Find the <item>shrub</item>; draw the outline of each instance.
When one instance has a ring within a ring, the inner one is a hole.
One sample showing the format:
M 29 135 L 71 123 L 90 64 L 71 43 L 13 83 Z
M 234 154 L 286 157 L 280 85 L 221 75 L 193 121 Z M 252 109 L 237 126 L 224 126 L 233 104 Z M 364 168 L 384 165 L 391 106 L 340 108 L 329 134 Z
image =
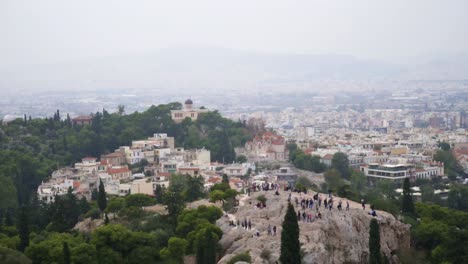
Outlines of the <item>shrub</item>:
M 91 219 L 96 220 L 94 219 L 99 219 L 100 217 L 100 210 L 97 208 L 93 208 L 91 209 L 87 212 L 85 216 L 86 218 L 91 217 Z
M 266 249 L 263 249 L 260 255 L 261 258 L 265 260 L 269 260 L 271 256 L 271 254 L 270 250 Z
M 238 254 L 232 258 L 228 261 L 228 264 L 233 264 L 237 262 L 244 261 L 244 262 L 251 263 L 252 260 L 250 254 L 247 252 L 242 253 Z
M 258 197 L 257 195 L 257 200 L 263 204 L 267 204 L 266 203 L 267 198 L 263 195 L 259 195 Z

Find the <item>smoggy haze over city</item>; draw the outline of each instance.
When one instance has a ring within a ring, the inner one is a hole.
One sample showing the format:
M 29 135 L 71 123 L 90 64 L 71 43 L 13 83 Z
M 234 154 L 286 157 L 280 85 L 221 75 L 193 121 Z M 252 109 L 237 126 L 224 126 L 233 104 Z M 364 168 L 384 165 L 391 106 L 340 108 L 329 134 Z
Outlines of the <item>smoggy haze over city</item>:
M 75 2 L 53 1 L 1 1 L 0 6 L 0 33 L 3 39 L 0 43 L 0 95 L 14 96 L 21 93 L 52 91 L 112 91 L 136 93 L 181 94 L 196 95 L 201 92 L 213 92 L 250 93 L 296 91 L 337 91 L 344 90 L 393 89 L 395 81 L 402 82 L 417 80 L 456 81 L 468 80 L 468 19 L 465 15 L 468 5 L 466 1 L 328 1 L 190 1 L 186 2 L 148 1 L 81 1 Z

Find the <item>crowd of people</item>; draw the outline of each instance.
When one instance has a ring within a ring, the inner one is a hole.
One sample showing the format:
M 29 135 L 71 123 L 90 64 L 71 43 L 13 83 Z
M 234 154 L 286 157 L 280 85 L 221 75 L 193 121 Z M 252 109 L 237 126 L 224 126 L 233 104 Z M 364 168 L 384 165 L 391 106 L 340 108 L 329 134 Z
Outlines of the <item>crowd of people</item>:
M 284 191 L 288 191 L 288 202 L 292 202 L 294 200 L 293 204 L 297 211 L 297 219 L 302 222 L 311 223 L 324 218 L 323 217 L 322 213 L 327 211 L 331 213 L 335 210 L 334 208 L 339 211 L 350 211 L 350 201 L 340 199 L 337 201 L 330 190 L 327 195 L 322 196 L 320 193 L 315 193 L 314 195 L 310 196 L 307 191 L 305 192 L 285 187 Z M 275 183 L 263 183 L 261 184 L 253 184 L 251 188 L 249 188 L 248 194 L 250 197 L 250 190 L 257 191 L 275 191 L 275 195 L 280 195 L 280 185 Z M 241 227 L 246 230 L 252 230 L 252 223 L 250 219 L 245 219 L 242 221 L 236 220 L 238 221 L 231 220 L 230 225 L 234 227 Z M 277 231 L 277 227 L 269 224 L 266 230 L 267 236 L 276 236 Z M 376 218 L 377 214 L 373 205 L 369 205 L 371 209 L 368 214 Z M 261 209 L 266 207 L 266 203 L 258 201 L 255 207 Z M 260 236 L 260 231 L 256 228 L 254 231 L 254 236 Z M 361 200 L 362 209 L 365 210 L 366 206 L 364 199 Z M 252 205 L 251 200 L 248 204 Z M 323 207 L 324 211 L 321 210 Z

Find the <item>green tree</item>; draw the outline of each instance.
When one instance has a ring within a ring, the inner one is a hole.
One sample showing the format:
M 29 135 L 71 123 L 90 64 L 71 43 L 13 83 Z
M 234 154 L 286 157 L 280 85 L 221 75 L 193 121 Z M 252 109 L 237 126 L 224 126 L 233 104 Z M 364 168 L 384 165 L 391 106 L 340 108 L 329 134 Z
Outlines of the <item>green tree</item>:
M 294 163 L 295 153 L 294 155 L 295 151 L 299 148 L 298 147 L 296 143 L 288 143 L 286 147 L 287 147 L 289 154 L 289 160 Z
M 224 201 L 224 199 L 225 193 L 223 191 L 219 190 L 215 190 L 211 192 L 210 193 L 210 201 L 216 203 L 214 202 L 220 201 Z
M 434 160 L 436 161 L 443 162 L 444 164 L 444 169 L 447 174 L 449 178 L 450 179 L 454 181 L 458 174 L 463 174 L 463 168 L 461 167 L 452 151 L 453 150 L 445 150 L 439 149 L 434 156 Z
M 164 185 L 158 184 L 156 186 L 155 192 L 154 192 L 157 203 L 162 204 L 163 202 L 164 192 L 165 194 L 166 189 Z
M 204 197 L 204 181 L 202 176 L 197 176 L 191 177 L 189 176 L 187 181 L 187 185 L 183 193 L 184 199 L 189 202 L 195 201 L 196 200 L 202 197 Z
M 81 243 L 71 249 L 71 257 L 72 263 L 79 264 L 97 264 L 97 252 L 95 246 L 90 244 L 85 243 Z
M 414 209 L 414 205 L 411 192 L 409 178 L 405 178 L 403 183 L 403 187 L 402 206 L 402 212 L 405 214 L 410 215 L 414 215 L 415 211 Z
M 309 179 L 309 178 L 303 176 L 299 176 L 296 182 L 296 188 L 299 189 L 301 189 L 297 187 L 300 187 L 305 190 L 308 189 L 312 188 L 314 186 L 312 182 Z
M 118 106 L 118 111 L 117 111 L 119 116 L 123 116 L 125 113 L 125 106 L 120 104 Z
M 110 221 L 108 217 L 107 213 L 105 213 L 104 223 L 105 225 L 109 224 Z
M 243 163 L 247 162 L 247 159 L 245 155 L 240 155 L 236 157 L 236 162 L 239 163 Z
M 71 255 L 69 247 L 67 242 L 63 242 L 63 251 L 64 263 L 66 264 L 70 264 L 71 262 Z
M 78 202 L 75 195 L 72 193 L 72 189 L 70 187 L 66 195 L 59 196 L 55 196 L 55 200 L 50 207 L 51 223 L 47 227 L 49 231 L 64 232 L 74 227 L 78 221 L 78 218 L 81 213 L 79 209 Z
M 30 264 L 32 263 L 30 259 L 20 252 L 9 248 L 1 247 L 0 248 L 0 259 L 2 263 L 11 264 Z
M 29 232 L 30 234 L 29 225 L 28 213 L 27 211 L 28 209 L 24 206 L 23 205 L 20 209 L 18 224 L 17 228 L 20 239 L 20 243 L 18 248 L 20 252 L 21 250 L 23 253 L 25 249 L 29 244 Z
M 364 191 L 366 186 L 366 177 L 363 173 L 359 172 L 353 171 L 351 175 L 351 180 L 350 178 L 351 185 L 351 189 L 358 194 L 363 194 Z
M 451 146 L 450 148 L 450 144 L 444 141 L 440 142 L 438 142 L 438 147 L 444 151 L 446 151 L 450 150 Z
M 341 152 L 338 152 L 334 154 L 331 162 L 331 167 L 335 169 L 340 172 L 341 177 L 346 178 L 344 179 L 349 179 L 349 162 L 348 158 L 346 154 Z
M 100 181 L 98 189 L 98 194 L 97 201 L 99 208 L 101 212 L 105 212 L 104 211 L 107 206 L 106 192 L 105 191 L 104 185 L 101 179 L 100 180 Z
M 324 177 L 329 189 L 333 190 L 337 190 L 343 185 L 344 185 L 343 179 L 341 178 L 340 173 L 338 170 L 334 169 L 329 169 L 324 175 Z
M 222 183 L 225 184 L 229 184 L 229 179 L 227 174 L 223 174 L 222 177 Z
M 149 206 L 154 205 L 156 201 L 151 197 L 145 194 L 133 194 L 129 195 L 125 198 L 127 207 L 138 207 Z
M 116 215 L 125 207 L 125 198 L 119 197 L 115 197 L 110 199 L 108 204 L 106 208 L 106 212 L 108 213 L 112 213 Z
M 182 196 L 179 192 L 168 191 L 164 194 L 164 198 L 163 200 L 167 210 L 170 217 L 175 218 L 176 218 L 178 214 L 182 211 L 185 206 L 185 203 Z
M 379 225 L 376 219 L 374 218 L 373 218 L 370 223 L 369 238 L 369 263 L 372 264 L 378 264 L 382 263 L 382 258 L 380 250 L 380 230 Z
M 168 242 L 168 247 L 161 250 L 161 254 L 163 258 L 169 259 L 173 261 L 175 263 L 184 263 L 185 250 L 187 246 L 187 241 L 184 239 L 175 237 L 171 237 Z
M 1 176 L 1 173 L 0 176 L 0 210 L 10 208 L 16 208 L 17 206 L 17 195 L 16 188 L 13 181 L 10 177 Z
M 199 231 L 196 236 L 196 264 L 216 264 L 216 256 L 218 241 L 219 237 L 210 230 L 205 228 Z
M 455 185 L 455 184 L 450 187 L 449 195 L 448 193 L 447 203 L 448 207 L 459 210 L 468 211 L 468 186 L 462 185 Z
M 288 202 L 288 207 L 282 226 L 281 240 L 281 244 L 280 263 L 301 263 L 300 247 L 299 236 L 299 226 L 297 220 L 297 216 L 295 212 L 294 207 Z

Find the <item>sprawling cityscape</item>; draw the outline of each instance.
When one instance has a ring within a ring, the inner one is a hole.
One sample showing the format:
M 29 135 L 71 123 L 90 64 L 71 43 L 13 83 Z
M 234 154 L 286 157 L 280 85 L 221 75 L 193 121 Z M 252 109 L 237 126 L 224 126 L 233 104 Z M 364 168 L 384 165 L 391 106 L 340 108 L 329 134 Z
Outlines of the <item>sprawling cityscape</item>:
M 0 4 L 0 31 L 8 37 L 0 46 L 0 184 L 0 263 L 29 264 L 41 263 L 88 264 L 126 263 L 195 264 L 405 263 L 468 263 L 468 59 L 467 4 L 463 1 L 436 1 L 376 3 L 364 0 L 351 3 L 299 1 L 295 4 L 268 1 L 228 3 L 206 0 L 181 5 L 159 1 L 126 2 L 115 1 L 67 3 L 53 0 L 24 3 L 9 1 Z

